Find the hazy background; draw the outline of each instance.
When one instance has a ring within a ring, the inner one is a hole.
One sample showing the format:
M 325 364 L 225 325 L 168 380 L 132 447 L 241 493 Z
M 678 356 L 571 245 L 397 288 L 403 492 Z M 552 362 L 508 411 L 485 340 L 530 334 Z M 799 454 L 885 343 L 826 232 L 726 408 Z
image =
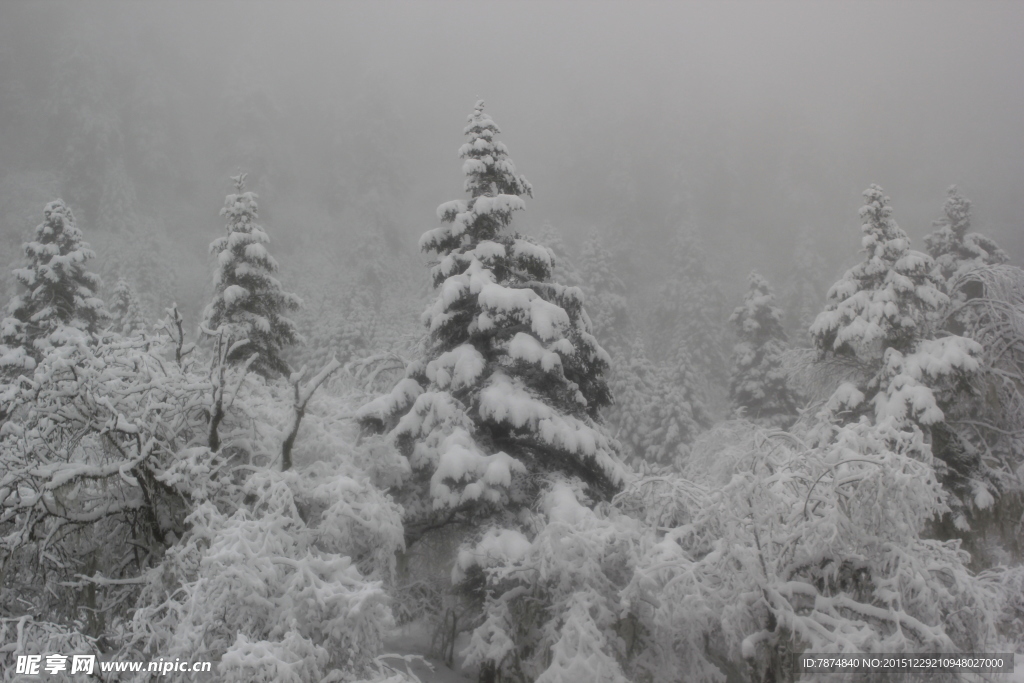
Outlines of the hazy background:
M 144 291 L 161 282 L 180 301 L 201 301 L 209 281 L 208 243 L 224 229 L 218 211 L 236 170 L 246 169 L 281 264 L 310 271 L 310 254 L 325 268 L 353 268 L 354 245 L 369 231 L 381 235 L 394 253 L 415 253 L 418 234 L 434 225 L 437 204 L 463 195 L 458 150 L 467 113 L 483 97 L 519 169 L 534 183 L 535 195 L 516 225 L 529 235 L 549 221 L 573 247 L 596 227 L 620 253 L 623 278 L 641 288 L 662 275 L 667 236 L 684 220 L 695 224 L 726 287 L 738 293 L 751 266 L 776 279 L 785 276 L 797 239 L 810 240 L 836 274 L 858 258 L 860 191 L 879 182 L 892 198 L 896 218 L 920 250 L 953 182 L 975 203 L 975 229 L 994 237 L 1019 265 L 1024 257 L 1024 3 L 1016 2 L 436 2 L 157 2 L 90 2 L 0 2 L 0 264 L 7 274 L 49 199 L 62 196 L 99 254 L 107 285 L 127 271 Z M 304 276 L 282 267 L 285 283 Z

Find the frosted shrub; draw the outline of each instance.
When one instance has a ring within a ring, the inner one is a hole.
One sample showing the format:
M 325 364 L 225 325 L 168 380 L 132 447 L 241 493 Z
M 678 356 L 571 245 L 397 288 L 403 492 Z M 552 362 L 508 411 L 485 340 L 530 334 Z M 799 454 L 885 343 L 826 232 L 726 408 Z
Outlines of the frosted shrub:
M 683 474 L 707 490 L 691 492 L 691 502 L 677 518 L 686 522 L 666 531 L 661 541 L 646 546 L 630 584 L 622 593 L 623 603 L 644 627 L 645 648 L 635 664 L 646 680 L 676 680 L 676 671 L 689 671 L 695 680 L 717 681 L 731 668 L 741 672 L 745 661 L 756 680 L 793 678 L 788 652 L 840 652 L 982 651 L 995 646 L 996 592 L 966 569 L 968 558 L 956 541 L 944 542 L 920 538 L 926 522 L 944 511 L 943 494 L 932 468 L 932 458 L 919 430 L 901 431 L 890 418 L 876 426 L 866 420 L 827 428 L 832 432 L 825 446 L 808 450 L 787 437 L 748 432 L 749 449 L 732 451 L 732 456 L 709 476 L 707 464 L 719 454 L 697 452 Z M 673 489 L 638 480 L 623 495 L 623 499 L 646 500 L 652 513 L 667 503 Z
M 594 511 L 580 502 L 580 488 L 565 481 L 555 481 L 541 500 L 541 513 L 533 520 L 538 530 L 532 542 L 516 531 L 489 531 L 478 543 L 465 547 L 459 556 L 452 579 L 467 585 L 483 579 L 486 595 L 481 625 L 476 628 L 465 654 L 468 663 L 502 676 L 501 680 L 567 682 L 583 680 L 626 681 L 620 665 L 629 656 L 631 644 L 619 632 L 629 628 L 620 617 L 619 591 L 629 583 L 637 553 L 636 545 L 642 534 L 640 523 L 605 505 Z
M 57 328 L 61 342 L 42 358 L 32 373 L 3 388 L 4 420 L 0 421 L 0 526 L 3 530 L 3 551 L 18 569 L 5 575 L 6 587 L 24 588 L 40 614 L 71 620 L 79 610 L 124 602 L 133 589 L 130 580 L 121 585 L 104 580 L 130 578 L 160 558 L 164 548 L 180 538 L 193 484 L 203 486 L 189 475 L 182 487 L 169 486 L 163 478 L 169 470 L 180 467 L 177 454 L 205 436 L 206 426 L 202 411 L 207 405 L 209 382 L 160 354 L 162 345 L 137 339 L 94 340 L 75 328 Z M 101 616 L 89 621 L 89 633 L 98 637 L 103 627 Z
M 370 670 L 392 618 L 382 580 L 392 579 L 395 552 L 404 547 L 398 509 L 371 486 L 322 465 L 307 471 L 297 469 L 282 473 L 266 470 L 254 472 L 241 488 L 245 504 L 227 514 L 209 502 L 202 503 L 188 518 L 191 529 L 180 545 L 168 551 L 167 562 L 149 572 L 134 622 L 134 648 L 147 654 L 219 661 L 223 680 L 321 680 L 333 670 L 340 679 Z

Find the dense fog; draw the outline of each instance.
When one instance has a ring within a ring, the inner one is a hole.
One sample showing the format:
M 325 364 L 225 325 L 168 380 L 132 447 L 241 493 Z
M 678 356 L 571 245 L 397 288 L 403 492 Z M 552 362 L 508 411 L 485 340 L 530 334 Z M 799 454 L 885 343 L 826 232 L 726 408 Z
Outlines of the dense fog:
M 304 244 L 320 231 L 339 243 L 374 220 L 395 231 L 394 247 L 410 248 L 460 181 L 455 157 L 466 110 L 483 98 L 506 131 L 516 162 L 537 188 L 520 230 L 551 222 L 574 240 L 595 226 L 613 240 L 641 241 L 656 256 L 670 229 L 684 217 L 695 222 L 714 255 L 739 281 L 752 266 L 771 276 L 784 274 L 800 230 L 811 230 L 836 274 L 849 263 L 857 237 L 859 192 L 877 182 L 891 195 L 902 224 L 917 244 L 939 214 L 946 187 L 955 183 L 975 202 L 976 224 L 1020 261 L 1024 140 L 1018 130 L 1024 95 L 1019 83 L 1024 9 L 1014 3 L 527 3 L 130 3 L 9 3 L 3 9 L 0 86 L 4 244 L 16 245 L 38 220 L 39 195 L 58 194 L 70 202 L 84 228 L 109 231 L 116 223 L 152 222 L 200 254 L 219 225 L 215 210 L 238 167 L 248 171 L 283 250 Z
M 820 655 L 864 656 L 929 657 L 980 655 L 977 674 L 1024 668 L 1024 93 L 1024 4 L 1017 2 L 441 2 L 89 2 L 0 2 L 0 662 L 3 681 L 59 674 L 69 681 L 111 671 L 136 682 L 159 670 L 171 680 L 399 683 L 638 683 L 822 681 Z M 954 681 L 969 666 L 941 660 Z M 850 665 L 867 681 L 881 669 Z

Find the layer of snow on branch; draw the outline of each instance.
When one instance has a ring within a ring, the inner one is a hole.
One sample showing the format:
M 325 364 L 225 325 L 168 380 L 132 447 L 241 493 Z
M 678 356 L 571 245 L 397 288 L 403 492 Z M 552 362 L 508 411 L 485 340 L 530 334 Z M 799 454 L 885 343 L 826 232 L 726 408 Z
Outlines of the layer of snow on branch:
M 597 465 L 615 481 L 623 481 L 624 475 L 621 466 L 611 455 L 611 445 L 608 438 L 595 428 L 576 418 L 561 414 L 531 394 L 519 379 L 512 379 L 500 372 L 496 372 L 481 392 L 478 411 L 484 419 L 510 424 L 513 428 L 528 431 L 540 441 L 556 448 L 581 456 L 594 459 Z
M 463 344 L 443 354 L 428 364 L 426 370 L 427 376 L 438 388 L 456 390 L 472 386 L 486 367 L 486 361 L 477 349 L 470 344 Z
M 514 359 L 540 365 L 545 372 L 551 372 L 561 367 L 561 359 L 558 354 L 548 350 L 534 337 L 528 333 L 518 332 L 509 343 L 508 350 L 509 356 Z M 569 342 L 563 339 L 559 342 Z
M 463 429 L 456 429 L 441 443 L 439 462 L 430 482 L 434 508 L 454 507 L 469 501 L 482 499 L 494 503 L 501 501 L 501 489 L 510 486 L 513 473 L 526 473 L 526 468 L 522 463 L 504 452 L 485 456 L 469 433 Z M 461 492 L 452 488 L 448 482 L 468 482 Z
M 473 567 L 478 566 L 485 568 L 499 564 L 505 565 L 515 563 L 527 555 L 531 547 L 530 541 L 520 532 L 509 529 L 489 529 L 473 549 L 465 548 L 461 549 L 452 571 L 452 584 L 458 584 L 464 580 L 467 572 Z

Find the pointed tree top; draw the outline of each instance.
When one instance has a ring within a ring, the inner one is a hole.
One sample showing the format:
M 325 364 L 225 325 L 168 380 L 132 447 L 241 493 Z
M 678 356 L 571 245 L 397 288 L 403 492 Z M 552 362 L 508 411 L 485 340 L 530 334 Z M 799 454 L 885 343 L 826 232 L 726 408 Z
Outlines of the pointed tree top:
M 953 185 L 947 189 L 947 198 L 944 204 L 944 211 L 945 217 L 936 223 L 947 225 L 958 239 L 962 240 L 970 227 L 971 201 L 959 192 L 957 186 Z
M 244 190 L 244 186 L 247 173 L 241 171 L 238 175 L 230 177 L 235 187 L 238 194 L 242 194 Z

